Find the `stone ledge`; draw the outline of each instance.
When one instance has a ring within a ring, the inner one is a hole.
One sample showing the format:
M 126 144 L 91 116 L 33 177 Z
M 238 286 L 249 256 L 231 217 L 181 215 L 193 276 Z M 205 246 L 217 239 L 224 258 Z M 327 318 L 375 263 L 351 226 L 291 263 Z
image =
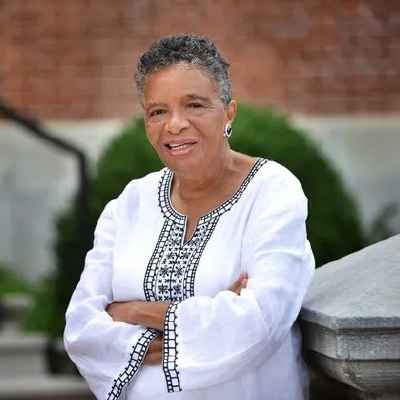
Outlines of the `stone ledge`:
M 313 282 L 304 302 L 301 314 L 302 319 L 322 325 L 335 330 L 341 329 L 400 328 L 400 296 L 398 295 L 400 278 L 400 234 L 391 238 L 368 247 L 341 259 L 327 264 L 318 269 Z
M 316 352 L 310 352 L 307 356 L 308 362 L 315 368 L 324 371 L 327 375 L 351 386 L 362 392 L 373 393 L 381 393 L 384 387 L 384 394 L 396 394 L 399 400 L 399 389 L 400 361 L 372 360 L 367 361 L 353 360 L 342 360 L 328 357 Z
M 364 330 L 360 329 L 344 330 L 333 330 L 321 325 L 303 320 L 300 322 L 303 334 L 303 341 L 306 348 L 325 355 L 327 357 L 345 360 L 353 359 L 362 360 L 400 360 L 400 331 L 393 329 L 384 329 L 380 330 L 376 329 Z
M 361 398 L 400 399 L 400 282 L 400 234 L 389 239 L 368 247 L 358 252 L 326 265 L 317 270 L 315 278 L 305 299 L 300 316 L 306 357 L 312 366 L 331 377 L 359 390 Z

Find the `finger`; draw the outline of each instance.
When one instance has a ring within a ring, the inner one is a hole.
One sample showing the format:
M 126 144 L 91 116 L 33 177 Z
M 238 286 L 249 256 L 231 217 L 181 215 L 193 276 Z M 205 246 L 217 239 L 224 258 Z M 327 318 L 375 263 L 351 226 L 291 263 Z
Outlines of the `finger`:
M 239 277 L 237 281 L 236 281 L 230 286 L 228 290 L 235 292 L 236 294 L 240 294 L 241 289 L 247 286 L 248 275 L 246 272 L 242 272 Z
M 244 272 L 240 273 L 240 274 L 237 280 L 236 280 L 234 284 L 237 284 L 235 285 L 239 286 L 241 285 L 241 281 L 246 278 L 247 278 L 247 273 L 243 273 Z
M 145 364 L 161 364 L 162 358 L 162 352 L 160 351 L 156 351 L 158 352 L 148 352 L 145 358 L 144 363 Z
M 121 305 L 125 303 L 121 302 L 113 302 L 109 304 L 108 304 L 106 308 L 107 313 L 109 311 L 115 310 L 113 309 L 118 309 L 120 306 Z
M 241 289 L 246 288 L 248 283 L 248 278 L 244 278 L 241 282 Z
M 241 286 L 241 282 L 242 281 L 238 280 L 236 281 L 232 284 L 228 290 L 229 290 L 236 293 L 237 294 L 241 293 L 240 292 Z
M 149 351 L 162 351 L 163 347 L 163 339 L 161 338 L 158 338 L 154 339 L 149 348 Z
M 113 309 L 114 311 L 113 303 L 109 304 L 106 308 L 106 312 L 113 318 Z
M 106 309 L 107 313 L 112 317 L 114 321 L 119 321 L 121 317 L 121 313 L 124 309 L 123 305 L 125 304 L 121 302 L 114 302 L 110 304 L 109 304 Z
M 245 273 L 241 273 L 240 278 L 239 278 L 241 282 L 241 289 L 246 288 L 248 281 L 248 276 L 247 272 L 243 272 Z

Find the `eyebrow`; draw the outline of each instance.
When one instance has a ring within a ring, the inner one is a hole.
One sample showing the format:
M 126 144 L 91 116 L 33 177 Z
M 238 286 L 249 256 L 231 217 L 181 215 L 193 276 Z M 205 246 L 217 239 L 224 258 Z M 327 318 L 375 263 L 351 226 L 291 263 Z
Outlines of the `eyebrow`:
M 154 102 L 146 104 L 145 109 L 149 109 L 156 106 L 166 106 L 166 104 L 165 103 L 161 103 Z
M 194 99 L 201 100 L 205 102 L 209 102 L 210 101 L 209 98 L 205 97 L 195 94 L 189 94 L 184 96 L 190 99 Z
M 204 102 L 210 102 L 210 99 L 207 97 L 202 96 L 195 94 L 188 94 L 183 97 L 194 100 L 200 100 Z M 167 106 L 167 104 L 165 103 L 151 102 L 146 105 L 145 109 L 149 109 L 156 106 Z

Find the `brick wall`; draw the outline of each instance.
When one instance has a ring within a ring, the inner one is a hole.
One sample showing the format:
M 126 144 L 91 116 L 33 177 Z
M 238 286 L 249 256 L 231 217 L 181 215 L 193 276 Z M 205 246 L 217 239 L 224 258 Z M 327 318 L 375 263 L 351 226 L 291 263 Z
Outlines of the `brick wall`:
M 213 38 L 227 59 L 231 62 L 235 96 L 241 100 L 278 107 L 284 110 L 311 114 L 356 113 L 392 113 L 400 110 L 400 2 L 396 0 L 303 0 L 218 0 L 70 0 L 61 2 L 52 0 L 0 0 L 0 95 L 17 107 L 43 118 L 124 118 L 139 110 L 132 77 L 137 56 L 154 40 L 162 35 L 180 32 L 205 34 Z

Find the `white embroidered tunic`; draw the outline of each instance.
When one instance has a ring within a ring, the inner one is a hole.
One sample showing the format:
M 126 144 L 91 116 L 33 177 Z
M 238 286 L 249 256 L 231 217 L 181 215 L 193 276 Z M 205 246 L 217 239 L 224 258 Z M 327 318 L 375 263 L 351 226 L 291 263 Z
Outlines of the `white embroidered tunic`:
M 64 338 L 66 349 L 98 399 L 110 400 L 123 399 L 134 400 L 151 399 L 214 400 L 218 399 L 241 400 L 304 400 L 307 395 L 307 372 L 301 357 L 300 334 L 296 321 L 302 301 L 314 272 L 314 259 L 306 234 L 307 200 L 295 176 L 278 163 L 259 158 L 235 195 L 201 218 L 191 239 L 185 242 L 186 217 L 177 212 L 171 205 L 170 194 L 173 172 L 166 168 L 129 183 L 119 197 L 107 204 L 97 224 L 93 249 L 87 254 L 85 267 L 67 310 Z M 160 332 L 142 326 L 113 321 L 104 308 L 113 301 L 139 300 L 171 302 L 165 318 L 163 365 L 144 365 L 143 361 L 149 345 Z M 239 295 L 227 290 L 242 272 L 248 272 L 248 285 Z

